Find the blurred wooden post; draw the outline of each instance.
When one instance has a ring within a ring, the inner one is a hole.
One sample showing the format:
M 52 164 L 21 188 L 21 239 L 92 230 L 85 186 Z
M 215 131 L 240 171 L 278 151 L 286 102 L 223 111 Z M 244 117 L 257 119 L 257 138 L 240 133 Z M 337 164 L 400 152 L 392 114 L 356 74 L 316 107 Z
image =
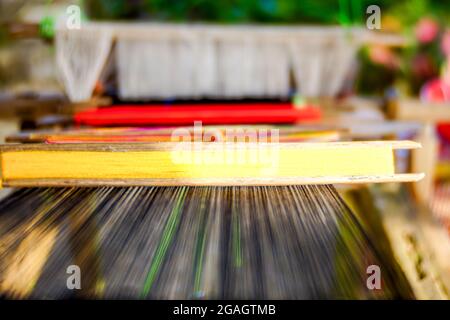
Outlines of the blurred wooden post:
M 425 172 L 426 176 L 423 180 L 414 184 L 413 189 L 418 200 L 424 204 L 428 204 L 433 193 L 434 187 L 435 170 L 438 160 L 439 145 L 435 130 L 436 123 L 443 122 L 450 122 L 450 104 L 446 103 L 435 103 L 423 102 L 419 100 L 409 99 L 399 99 L 388 102 L 388 116 L 393 119 L 400 120 L 410 120 L 422 122 L 424 125 L 416 140 L 422 144 L 422 149 L 412 151 L 412 170 L 418 170 L 421 172 Z
M 413 171 L 422 172 L 426 174 L 422 180 L 414 183 L 413 188 L 416 198 L 420 203 L 427 204 L 433 195 L 434 189 L 434 177 L 435 169 L 437 164 L 439 147 L 436 135 L 434 123 L 426 122 L 415 140 L 423 145 L 421 149 L 412 150 L 411 166 Z

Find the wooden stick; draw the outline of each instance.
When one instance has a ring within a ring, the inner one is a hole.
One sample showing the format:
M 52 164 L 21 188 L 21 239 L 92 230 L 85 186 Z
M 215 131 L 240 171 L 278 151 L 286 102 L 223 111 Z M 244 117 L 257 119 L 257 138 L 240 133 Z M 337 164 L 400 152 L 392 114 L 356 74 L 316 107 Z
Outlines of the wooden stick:
M 154 150 L 165 151 L 170 151 L 176 148 L 177 150 L 184 149 L 190 149 L 196 142 L 191 143 L 167 142 L 159 143 L 135 143 L 123 144 L 119 143 L 111 144 L 104 143 L 56 144 L 8 144 L 0 145 L 0 152 L 15 151 L 96 151 L 115 152 L 138 151 L 150 151 Z M 381 140 L 379 141 L 365 141 L 321 142 L 277 143 L 239 143 L 227 142 L 223 143 L 219 142 L 200 142 L 203 148 L 209 150 L 220 150 L 225 148 L 244 149 L 260 148 L 299 149 L 324 148 L 354 148 L 365 147 L 369 148 L 378 147 L 390 147 L 394 150 L 401 149 L 418 149 L 422 147 L 420 143 L 408 140 L 396 141 Z
M 424 177 L 424 174 L 396 174 L 392 175 L 368 176 L 332 177 L 310 177 L 268 178 L 263 178 L 226 179 L 222 178 L 218 179 L 128 179 L 100 179 L 96 180 L 80 179 L 20 179 L 7 181 L 3 183 L 3 188 L 22 187 L 68 187 L 72 186 L 83 187 L 108 186 L 120 187 L 131 186 L 277 186 L 300 185 L 340 184 L 356 184 L 377 183 L 400 182 L 413 182 L 418 181 Z
M 417 170 L 421 172 L 425 172 L 427 174 L 425 178 L 413 185 L 413 190 L 417 200 L 421 203 L 424 204 L 428 203 L 432 197 L 434 193 L 435 169 L 437 165 L 439 150 L 439 143 L 433 125 L 429 123 L 424 125 L 417 138 L 423 146 L 423 148 L 412 151 L 411 158 L 411 166 L 413 171 Z
M 105 28 L 112 30 L 113 38 L 118 39 L 143 40 L 158 39 L 170 40 L 173 39 L 183 39 L 191 37 L 202 37 L 206 36 L 210 39 L 228 39 L 233 41 L 245 38 L 250 38 L 255 40 L 268 39 L 275 42 L 288 42 L 292 40 L 302 39 L 315 42 L 333 42 L 336 36 L 341 35 L 345 36 L 350 35 L 353 40 L 362 43 L 368 43 L 381 44 L 391 46 L 404 46 L 408 43 L 405 38 L 398 34 L 386 33 L 369 31 L 362 28 L 344 28 L 341 26 L 314 26 L 310 25 L 288 26 L 241 25 L 187 24 L 149 23 L 86 23 L 82 26 L 87 30 Z M 60 32 L 70 32 L 70 30 L 60 30 Z
M 401 100 L 389 102 L 388 106 L 389 116 L 394 119 L 399 120 L 409 120 L 425 122 L 441 122 L 450 121 L 450 103 L 438 103 L 424 102 L 419 100 L 413 99 L 401 99 Z

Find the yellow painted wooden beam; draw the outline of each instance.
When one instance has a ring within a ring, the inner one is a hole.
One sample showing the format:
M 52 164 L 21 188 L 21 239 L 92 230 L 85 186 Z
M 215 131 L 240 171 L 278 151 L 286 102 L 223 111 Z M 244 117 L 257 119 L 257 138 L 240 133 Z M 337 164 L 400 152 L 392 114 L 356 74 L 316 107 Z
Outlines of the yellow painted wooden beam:
M 394 149 L 411 149 L 421 147 L 417 143 L 406 141 L 375 141 L 370 142 L 282 143 L 184 143 L 120 144 L 109 144 L 7 145 L 0 147 L 1 157 L 2 181 L 4 186 L 87 185 L 275 185 L 377 182 L 398 181 L 415 181 L 421 178 L 423 174 L 411 174 L 395 175 Z

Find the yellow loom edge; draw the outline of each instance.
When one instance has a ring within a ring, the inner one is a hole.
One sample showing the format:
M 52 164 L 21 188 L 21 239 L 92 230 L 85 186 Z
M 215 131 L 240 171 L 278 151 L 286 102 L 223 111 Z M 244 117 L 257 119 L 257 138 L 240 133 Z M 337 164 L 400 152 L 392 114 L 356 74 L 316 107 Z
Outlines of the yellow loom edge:
M 356 183 L 402 181 L 414 181 L 420 179 L 423 175 L 394 175 L 394 148 L 416 148 L 421 145 L 407 141 L 394 142 L 287 143 L 283 144 L 249 144 L 211 143 L 201 144 L 200 149 L 192 148 L 192 143 L 180 144 L 168 143 L 116 145 L 14 145 L 1 148 L 3 186 L 68 185 L 233 185 L 276 185 L 332 183 Z
M 373 183 L 402 182 L 416 182 L 424 178 L 424 173 L 418 174 L 400 174 L 373 176 L 324 177 L 300 177 L 278 178 L 271 178 L 217 179 L 128 179 L 124 180 L 118 179 L 101 179 L 97 180 L 89 179 L 24 179 L 13 180 L 4 182 L 3 187 L 68 187 L 72 186 L 83 187 L 110 186 L 114 187 L 143 186 L 280 186 L 299 185 L 344 184 Z

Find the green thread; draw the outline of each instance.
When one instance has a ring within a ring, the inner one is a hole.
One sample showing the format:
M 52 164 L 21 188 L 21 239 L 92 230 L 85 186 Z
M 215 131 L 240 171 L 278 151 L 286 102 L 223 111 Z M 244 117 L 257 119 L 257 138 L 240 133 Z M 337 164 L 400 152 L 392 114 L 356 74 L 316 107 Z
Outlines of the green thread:
M 237 267 L 241 267 L 242 265 L 242 251 L 240 233 L 240 225 L 239 220 L 236 213 L 233 212 L 232 221 L 233 228 L 232 235 L 233 252 L 234 260 L 234 266 Z
M 151 264 L 150 269 L 145 280 L 143 289 L 141 293 L 141 298 L 145 298 L 148 294 L 161 267 L 163 260 L 172 241 L 180 219 L 181 209 L 186 198 L 187 188 L 183 187 L 181 190 L 180 195 L 175 206 L 170 215 L 165 228 L 163 232 L 162 239 L 157 249 Z
M 196 268 L 194 284 L 194 291 L 196 296 L 201 297 L 202 293 L 200 289 L 201 283 L 201 277 L 203 269 L 204 250 L 206 241 L 206 223 L 202 222 L 200 228 L 197 243 L 196 257 L 197 257 L 195 265 L 196 265 Z M 201 221 L 205 220 L 204 205 L 203 203 L 200 210 L 202 214 Z

